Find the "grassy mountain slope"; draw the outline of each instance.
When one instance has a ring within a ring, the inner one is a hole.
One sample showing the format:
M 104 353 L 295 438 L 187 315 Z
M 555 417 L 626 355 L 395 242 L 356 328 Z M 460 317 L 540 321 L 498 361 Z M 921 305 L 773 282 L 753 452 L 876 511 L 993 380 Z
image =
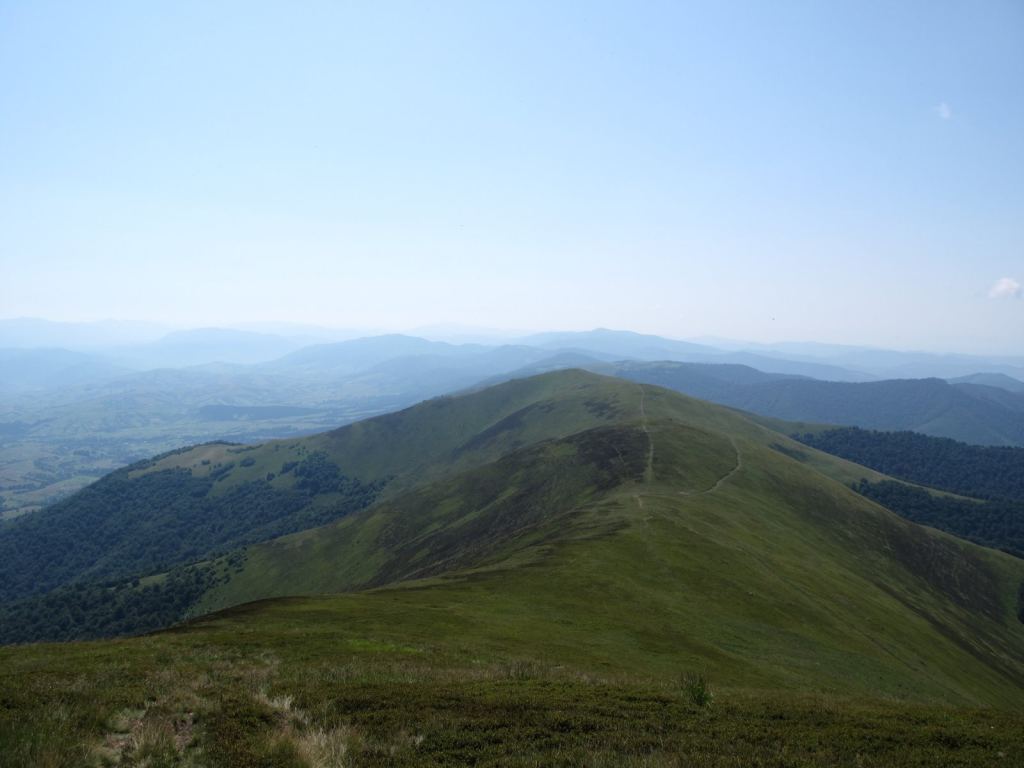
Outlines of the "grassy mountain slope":
M 151 636 L 103 642 L 0 648 L 0 748 L 11 765 L 143 764 L 239 766 L 515 764 L 705 766 L 983 765 L 1024 760 L 1018 711 L 1024 702 L 1024 624 L 1019 616 L 1024 562 L 904 521 L 831 478 L 858 470 L 730 411 L 655 387 L 576 372 L 560 372 L 430 403 L 304 441 L 269 444 L 248 452 L 257 459 L 224 475 L 222 494 L 248 483 L 242 473 L 301 454 L 325 456 L 363 483 L 394 475 L 380 502 L 332 524 L 251 546 L 229 575 L 209 583 L 196 612 L 269 595 L 351 592 L 248 602 Z M 225 446 L 204 446 L 132 470 L 139 480 L 167 470 L 205 472 Z M 698 695 L 705 689 L 698 671 L 717 694 L 712 706 Z
M 208 518 L 232 508 L 254 490 L 307 495 L 313 509 L 339 502 L 339 476 L 353 493 L 387 482 L 379 503 L 332 524 L 252 546 L 230 577 L 207 584 L 193 614 L 270 596 L 333 592 L 390 586 L 429 588 L 478 610 L 481 632 L 498 620 L 489 607 L 505 602 L 510 615 L 538 618 L 538 631 L 598 660 L 616 658 L 636 671 L 687 662 L 707 665 L 726 680 L 749 676 L 771 686 L 812 686 L 959 701 L 1009 700 L 1022 679 L 1022 625 L 1016 616 L 1024 563 L 908 523 L 861 498 L 821 470 L 845 481 L 866 471 L 792 441 L 729 410 L 652 387 L 570 370 L 516 381 L 464 396 L 444 398 L 309 438 L 246 448 L 216 444 L 170 454 L 126 471 L 122 495 L 146 494 L 150 483 L 176 477 L 202 488 Z M 594 583 L 607 590 L 603 618 L 590 616 Z M 547 626 L 554 615 L 588 616 L 565 625 Z M 552 595 L 540 590 L 541 581 L 565 586 Z M 605 635 L 633 650 L 603 647 Z M 491 595 L 476 608 L 472 596 L 481 590 Z
M 567 372 L 551 378 L 493 388 L 465 398 L 438 398 L 402 412 L 364 421 L 321 435 L 251 446 L 211 443 L 169 453 L 114 472 L 70 498 L 36 514 L 0 524 L 0 600 L 15 599 L 85 579 L 117 579 L 145 573 L 293 531 L 318 525 L 372 502 L 383 487 L 409 488 L 424 478 L 492 461 L 512 448 L 606 422 L 611 404 L 591 405 L 586 393 L 594 389 L 596 379 L 588 374 Z
M 552 374 L 514 381 L 459 397 L 439 397 L 404 410 L 347 425 L 333 431 L 294 440 L 274 441 L 247 450 L 248 466 L 236 465 L 217 483 L 220 492 L 264 478 L 267 472 L 280 472 L 274 483 L 288 484 L 280 467 L 316 452 L 323 453 L 347 475 L 365 482 L 390 479 L 389 492 L 398 492 L 436 475 L 449 474 L 498 459 L 510 450 L 608 423 L 634 406 L 636 386 L 580 371 L 562 371 Z M 233 461 L 231 445 L 209 445 L 170 454 L 133 474 L 138 477 L 153 472 L 184 468 L 195 476 L 204 476 Z
M 540 645 L 554 658 L 585 657 L 593 664 L 659 675 L 681 665 L 700 666 L 732 685 L 825 689 L 959 702 L 1018 702 L 1024 678 L 1024 626 L 1017 616 L 1024 562 L 903 521 L 785 452 L 787 441 L 731 412 L 656 389 L 595 378 L 587 400 L 609 405 L 609 424 L 513 451 L 496 461 L 400 495 L 335 524 L 252 547 L 240 572 L 209 591 L 198 606 L 203 611 L 267 596 L 386 587 L 356 600 L 385 603 L 427 633 L 433 615 L 466 641 L 524 652 Z M 410 631 L 403 618 L 389 639 Z
M 154 630 L 178 619 L 214 581 L 223 582 L 244 558 L 238 552 L 212 566 L 184 564 L 242 545 L 317 526 L 362 508 L 381 495 L 397 494 L 425 480 L 485 464 L 517 448 L 627 418 L 638 390 L 635 384 L 571 371 L 506 384 L 459 398 L 444 398 L 312 438 L 250 446 L 207 444 L 167 454 L 114 473 L 64 503 L 0 529 L 0 595 L 0 642 L 74 639 Z M 842 460 L 795 445 L 783 449 L 845 483 L 884 477 Z M 171 567 L 168 577 L 135 579 Z M 693 402 L 679 396 L 676 407 Z M 292 582 L 282 577 L 276 589 Z
M 4 599 L 10 601 L 79 582 L 127 579 L 293 531 L 300 531 L 352 513 L 379 498 L 387 501 L 364 519 L 378 521 L 392 515 L 428 520 L 427 510 L 457 508 L 486 499 L 462 487 L 456 493 L 442 481 L 478 467 L 484 469 L 470 480 L 496 497 L 513 486 L 510 467 L 524 461 L 531 470 L 517 470 L 526 488 L 544 473 L 530 451 L 546 441 L 569 438 L 598 427 L 637 427 L 639 385 L 576 371 L 565 371 L 508 383 L 460 397 L 439 398 L 395 414 L 386 415 L 307 438 L 249 446 L 210 444 L 168 454 L 115 473 L 46 513 L 0 528 Z M 77 611 L 80 593 L 64 591 L 34 606 L 19 606 L 9 620 L 44 627 L 52 616 L 71 615 L 45 637 L 66 638 L 131 628 L 149 629 L 174 616 L 164 604 L 169 599 L 178 615 L 213 579 L 222 584 L 199 602 L 203 609 L 271 595 L 350 589 L 399 579 L 393 571 L 373 571 L 392 543 L 359 533 L 356 544 L 323 538 L 325 550 L 358 565 L 355 572 L 334 562 L 325 580 L 317 574 L 324 563 L 312 557 L 297 566 L 268 553 L 288 552 L 288 543 L 247 550 L 248 568 L 224 585 L 222 575 L 235 567 L 220 563 L 211 577 L 191 572 L 174 575 L 168 595 L 134 594 L 140 589 L 120 589 L 100 626 L 94 613 Z M 699 478 L 715 470 L 713 446 L 705 436 L 717 433 L 753 439 L 772 448 L 771 456 L 791 458 L 846 484 L 865 478 L 877 482 L 885 477 L 798 444 L 758 426 L 728 410 L 653 389 L 652 417 L 691 427 L 691 458 L 675 457 L 689 472 L 672 481 L 684 491 L 689 473 Z M 441 570 L 434 541 L 424 548 L 425 565 L 402 548 L 387 557 L 435 571 Z M 190 596 L 184 603 L 175 592 L 179 582 L 189 584 Z M 340 531 L 366 531 L 362 516 Z M 452 540 L 467 553 L 478 551 L 457 536 Z M 422 483 L 440 481 L 426 497 Z M 147 617 L 133 626 L 123 615 Z M 585 487 L 573 486 L 582 499 Z M 535 506 L 549 510 L 550 500 Z M 90 604 L 104 605 L 88 594 Z M 297 539 L 312 542 L 314 534 Z

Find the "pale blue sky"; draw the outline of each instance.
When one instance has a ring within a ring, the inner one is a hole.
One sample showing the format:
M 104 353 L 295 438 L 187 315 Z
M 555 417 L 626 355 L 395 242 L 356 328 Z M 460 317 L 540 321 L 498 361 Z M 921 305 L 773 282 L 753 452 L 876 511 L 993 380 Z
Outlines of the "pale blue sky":
M 1024 4 L 1018 0 L 947 2 L 422 2 L 0 2 L 0 316 L 143 319 L 187 326 L 266 320 L 399 329 L 445 322 L 527 329 L 609 326 L 682 337 L 710 334 L 766 341 L 800 339 L 936 349 L 1024 352 L 1024 226 Z

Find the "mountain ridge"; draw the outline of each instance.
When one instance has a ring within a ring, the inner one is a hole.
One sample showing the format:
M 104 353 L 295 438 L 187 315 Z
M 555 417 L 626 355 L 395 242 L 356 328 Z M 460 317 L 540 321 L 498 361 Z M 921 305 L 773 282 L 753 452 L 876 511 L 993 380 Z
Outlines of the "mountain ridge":
M 682 493 L 677 481 L 669 480 L 666 486 L 658 484 L 681 470 L 688 451 L 695 450 L 690 456 L 709 457 L 708 445 L 695 449 L 693 425 L 681 426 L 671 419 L 663 421 L 666 394 L 661 390 L 638 387 L 635 391 L 634 412 L 625 428 L 635 436 L 626 454 L 629 470 L 609 495 L 571 506 L 571 518 L 557 516 L 530 529 L 537 537 L 536 545 L 501 553 L 500 556 L 462 563 L 462 570 L 445 569 L 451 565 L 445 558 L 443 547 L 438 553 L 442 565 L 404 574 L 400 578 L 414 578 L 413 583 L 393 582 L 388 577 L 366 577 L 366 557 L 353 557 L 355 572 L 346 563 L 351 546 L 362 537 L 366 552 L 380 552 L 380 541 L 405 541 L 409 551 L 429 551 L 429 542 L 443 532 L 462 528 L 467 523 L 457 523 L 467 515 L 493 515 L 491 525 L 503 518 L 498 507 L 475 512 L 479 505 L 452 506 L 455 499 L 465 498 L 444 479 L 410 492 L 413 496 L 425 496 L 417 505 L 405 494 L 328 527 L 300 533 L 250 549 L 246 563 L 230 582 L 216 587 L 205 598 L 204 610 L 248 601 L 274 582 L 282 588 L 269 594 L 309 594 L 310 592 L 333 592 L 339 589 L 383 588 L 386 593 L 404 594 L 411 590 L 422 599 L 423 590 L 454 590 L 471 594 L 485 584 L 495 584 L 487 589 L 504 589 L 503 578 L 524 579 L 531 584 L 534 578 L 523 575 L 543 572 L 546 568 L 554 568 L 566 582 L 580 584 L 579 575 L 572 576 L 572 563 L 591 556 L 586 554 L 588 547 L 597 547 L 608 555 L 626 541 L 654 546 L 652 553 L 660 551 L 649 531 L 667 526 L 676 532 L 668 541 L 697 522 L 686 523 L 679 529 L 679 512 L 683 506 L 704 510 L 717 522 L 710 529 L 699 523 L 700 536 L 709 536 L 708 542 L 734 541 L 732 515 L 740 515 L 760 536 L 779 537 L 778 523 L 759 519 L 753 510 L 771 510 L 772 521 L 777 514 L 804 532 L 817 531 L 807 544 L 797 544 L 786 536 L 776 540 L 776 554 L 770 559 L 801 583 L 812 576 L 803 572 L 797 562 L 808 555 L 804 548 L 809 543 L 831 551 L 842 541 L 840 550 L 834 550 L 841 563 L 840 572 L 847 573 L 834 587 L 851 600 L 860 603 L 849 587 L 840 588 L 843 579 L 850 579 L 853 572 L 863 574 L 855 578 L 862 585 L 858 589 L 877 595 L 873 600 L 882 601 L 867 611 L 879 610 L 880 604 L 893 611 L 893 617 L 905 611 L 932 617 L 927 621 L 938 622 L 948 636 L 944 643 L 952 642 L 945 652 L 953 655 L 972 647 L 979 633 L 986 635 L 986 641 L 1004 649 L 1007 653 L 1020 655 L 1020 650 L 1010 651 L 1009 637 L 1001 634 L 1008 631 L 1019 639 L 1023 629 L 1016 618 L 1016 584 L 999 586 L 1003 577 L 989 570 L 992 557 L 1000 556 L 937 532 L 928 531 L 896 518 L 887 510 L 867 502 L 851 490 L 826 479 L 812 482 L 820 496 L 812 495 L 808 504 L 793 506 L 792 502 L 773 502 L 765 499 L 790 499 L 806 495 L 807 469 L 797 469 L 802 463 L 759 441 L 759 428 L 745 430 L 730 440 L 719 438 L 720 465 L 708 473 L 712 476 L 694 482 L 692 490 Z M 408 531 L 396 540 L 365 535 L 372 531 L 390 532 L 393 537 L 395 515 L 409 513 L 408 521 L 421 521 L 423 533 Z M 414 509 L 448 510 L 434 513 L 455 515 L 445 526 L 436 527 L 437 520 L 423 521 L 421 515 L 409 512 Z M 1012 665 L 1003 669 L 1001 660 L 986 674 L 975 668 L 976 673 L 991 676 L 1009 675 L 1010 679 L 1022 681 L 1020 669 Z M 957 606 L 951 613 L 931 614 L 934 598 L 926 595 L 943 594 Z M 484 482 L 476 475 L 487 472 L 491 465 L 471 470 L 461 482 L 477 489 Z M 714 582 L 721 577 L 708 570 L 695 583 L 696 573 L 687 567 L 688 576 L 681 583 L 694 584 L 710 578 Z M 729 506 L 732 511 L 722 518 L 720 511 L 730 495 L 746 499 L 744 507 Z M 1024 564 L 1003 556 L 1000 567 L 1010 567 L 1010 571 L 1024 575 Z M 740 418 L 723 411 L 697 429 Z M 794 546 L 803 554 L 796 561 L 781 560 L 778 553 Z M 735 569 L 744 573 L 751 564 L 743 564 L 745 556 L 735 559 L 736 555 L 727 556 Z M 538 533 L 545 525 L 558 522 L 557 536 Z M 669 573 L 680 566 L 674 557 L 662 563 Z M 579 636 L 571 642 L 567 638 L 575 635 L 560 631 L 556 634 L 565 635 L 565 643 L 587 645 Z M 708 646 L 702 653 L 706 654 L 705 663 L 720 656 Z M 895 643 L 894 650 L 907 640 L 897 640 L 902 629 L 885 642 Z M 603 427 L 595 427 L 575 436 L 602 434 Z M 866 570 L 864 564 L 852 565 L 869 553 L 868 561 L 872 564 Z M 906 587 L 896 587 L 908 577 L 897 574 L 915 573 Z M 638 408 L 641 394 L 646 394 L 643 415 Z M 978 615 L 965 624 L 962 611 Z M 542 444 L 560 448 L 559 438 Z M 886 550 L 896 553 L 896 559 L 887 562 Z M 762 468 L 766 462 L 774 468 L 766 475 Z M 959 577 L 950 578 L 951 573 L 966 567 Z M 530 613 L 528 604 L 520 604 L 518 610 Z M 573 534 L 573 525 L 582 526 L 580 535 Z M 709 551 L 724 553 L 719 543 Z M 980 628 L 990 623 L 994 634 Z M 945 561 L 961 563 L 953 569 Z M 1017 621 L 1016 629 L 1003 622 Z M 786 595 L 791 586 L 779 586 Z M 688 549 L 691 559 L 699 550 Z M 818 609 L 805 606 L 813 615 Z M 616 587 L 612 594 L 621 592 L 622 586 Z M 711 607 L 701 601 L 703 611 Z M 900 626 L 906 616 L 892 625 Z M 326 570 L 321 564 L 334 563 Z M 864 541 L 874 542 L 866 549 Z M 625 571 L 638 578 L 632 569 Z M 849 554 L 838 556 L 845 548 Z M 881 625 L 874 625 L 876 635 Z M 825 508 L 832 511 L 823 517 Z M 721 620 L 732 623 L 736 618 Z M 640 599 L 661 599 L 649 596 Z
M 277 441 L 231 454 L 232 446 L 213 445 L 176 452 L 130 470 L 129 483 L 176 471 L 210 484 L 209 498 L 223 498 L 259 482 L 300 489 L 312 483 L 332 499 L 340 474 L 364 485 L 389 478 L 377 501 L 323 525 L 267 541 L 166 577 L 157 575 L 116 589 L 125 611 L 163 583 L 175 609 L 187 586 L 197 630 L 221 619 L 198 614 L 270 597 L 348 592 L 331 602 L 342 614 L 359 606 L 398 606 L 409 615 L 386 633 L 419 642 L 434 615 L 450 615 L 464 635 L 486 648 L 544 641 L 554 655 L 568 653 L 632 673 L 662 674 L 679 665 L 702 665 L 724 683 L 796 689 L 821 686 L 843 692 L 964 703 L 1019 701 L 1024 677 L 1024 626 L 1018 617 L 1024 562 L 903 520 L 847 487 L 860 477 L 885 477 L 795 442 L 732 411 L 649 385 L 577 371 L 559 371 L 446 398 L 300 440 Z M 61 586 L 47 605 L 57 611 L 74 593 Z M 507 638 L 509 617 L 516 617 L 520 640 Z M 32 616 L 30 605 L 10 609 Z

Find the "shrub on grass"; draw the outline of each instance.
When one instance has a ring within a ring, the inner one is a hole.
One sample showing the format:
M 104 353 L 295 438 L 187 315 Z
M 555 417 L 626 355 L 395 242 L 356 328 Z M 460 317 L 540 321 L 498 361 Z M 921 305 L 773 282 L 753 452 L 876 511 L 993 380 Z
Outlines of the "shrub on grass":
M 682 675 L 681 680 L 681 687 L 684 694 L 689 701 L 697 707 L 704 708 L 710 706 L 713 701 L 714 695 L 708 680 L 704 674 L 689 672 Z

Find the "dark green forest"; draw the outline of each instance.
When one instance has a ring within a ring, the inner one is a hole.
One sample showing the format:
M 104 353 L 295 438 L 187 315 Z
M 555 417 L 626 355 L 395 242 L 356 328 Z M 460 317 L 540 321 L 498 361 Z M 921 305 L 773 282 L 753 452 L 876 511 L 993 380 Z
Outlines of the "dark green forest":
M 873 483 L 863 480 L 852 486 L 856 491 L 911 521 L 936 528 L 989 547 L 1001 549 L 1018 557 L 1024 558 L 1024 503 L 1011 500 L 995 500 L 981 501 L 934 495 L 923 489 L 892 481 Z
M 112 473 L 68 499 L 39 512 L 0 525 L 0 603 L 40 594 L 74 582 L 104 583 L 163 571 L 253 543 L 324 524 L 373 503 L 385 482 L 364 483 L 346 476 L 322 454 L 313 453 L 301 461 L 282 467 L 282 474 L 294 473 L 294 482 L 287 487 L 272 486 L 270 478 L 241 484 L 222 493 L 211 494 L 215 484 L 233 469 L 230 463 L 199 479 L 184 469 L 162 470 L 130 478 L 130 472 L 152 465 L 153 459 Z
M 1003 550 L 1024 558 L 1024 448 L 978 446 L 906 431 L 884 432 L 851 427 L 832 429 L 818 433 L 796 434 L 795 438 L 808 445 L 899 479 L 971 498 L 940 496 L 923 489 L 892 481 L 871 483 L 864 479 L 853 485 L 855 490 L 907 519 L 942 530 L 983 545 Z
M 244 561 L 244 551 L 239 551 L 229 556 L 223 565 L 201 564 L 177 567 L 166 575 L 143 582 L 137 579 L 100 583 L 79 582 L 55 589 L 46 594 L 0 604 L 0 644 L 31 642 L 80 640 L 121 635 L 135 635 L 157 630 L 180 621 L 194 602 L 210 587 L 230 579 L 232 574 Z
M 987 499 L 1012 499 L 1024 501 L 1024 448 L 979 446 L 907 431 L 885 432 L 850 427 L 833 429 L 815 434 L 801 434 L 793 436 L 805 444 L 900 479 L 963 495 Z

